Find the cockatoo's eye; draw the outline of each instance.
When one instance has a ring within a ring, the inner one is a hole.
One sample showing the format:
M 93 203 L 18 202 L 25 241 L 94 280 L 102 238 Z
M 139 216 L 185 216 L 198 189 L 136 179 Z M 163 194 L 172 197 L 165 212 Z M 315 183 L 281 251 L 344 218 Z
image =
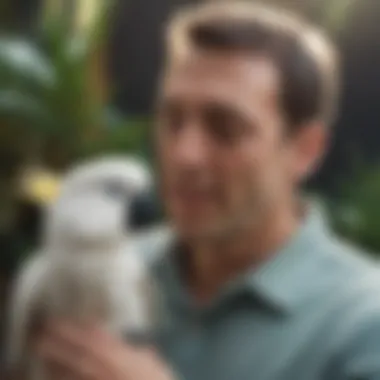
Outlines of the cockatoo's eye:
M 127 194 L 126 195 L 127 192 L 124 185 L 120 182 L 114 181 L 110 181 L 104 186 L 104 190 L 107 195 L 113 198 L 118 199 L 123 199 L 125 198 Z

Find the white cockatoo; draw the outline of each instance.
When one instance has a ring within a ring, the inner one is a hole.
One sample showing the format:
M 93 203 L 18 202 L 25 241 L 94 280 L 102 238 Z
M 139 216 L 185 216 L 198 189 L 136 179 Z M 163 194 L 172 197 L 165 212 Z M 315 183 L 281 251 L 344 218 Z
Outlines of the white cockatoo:
M 152 177 L 146 166 L 139 161 L 130 157 L 114 156 L 91 161 L 75 167 L 63 180 L 58 199 L 48 207 L 45 219 L 43 242 L 42 246 L 22 268 L 16 279 L 11 296 L 10 313 L 10 322 L 8 328 L 7 353 L 9 369 L 23 372 L 23 378 L 38 380 L 46 380 L 46 375 L 27 343 L 33 328 L 47 318 L 54 317 L 75 319 L 79 320 L 96 319 L 103 322 L 105 327 L 113 334 L 136 334 L 149 332 L 156 320 L 154 289 L 150 275 L 134 244 L 133 235 L 129 227 L 129 215 L 134 197 L 152 186 Z

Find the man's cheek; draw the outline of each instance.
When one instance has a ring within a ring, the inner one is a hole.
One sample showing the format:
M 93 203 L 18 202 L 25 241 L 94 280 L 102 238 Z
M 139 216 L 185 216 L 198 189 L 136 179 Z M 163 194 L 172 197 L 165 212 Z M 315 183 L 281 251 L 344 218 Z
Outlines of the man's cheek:
M 250 189 L 249 181 L 247 181 L 247 174 L 245 178 L 241 176 L 236 176 L 236 172 L 234 178 L 230 180 L 228 184 L 228 188 L 226 192 L 226 202 L 228 202 L 229 206 L 235 212 L 245 205 L 248 197 L 249 197 Z

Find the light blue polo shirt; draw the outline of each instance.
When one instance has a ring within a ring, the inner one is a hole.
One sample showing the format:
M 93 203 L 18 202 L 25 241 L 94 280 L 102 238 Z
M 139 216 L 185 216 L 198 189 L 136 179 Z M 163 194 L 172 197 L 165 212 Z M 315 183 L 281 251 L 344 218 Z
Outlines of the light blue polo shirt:
M 183 380 L 362 380 L 380 380 L 380 271 L 373 261 L 337 239 L 330 231 L 322 214 L 317 208 L 312 208 L 303 225 L 292 238 L 272 259 L 257 270 L 248 271 L 230 283 L 208 308 L 200 309 L 192 302 L 173 259 L 175 255 L 171 237 L 156 236 L 149 244 L 153 259 L 153 272 L 163 293 L 165 321 L 157 342 L 157 346 L 161 354 L 173 367 Z

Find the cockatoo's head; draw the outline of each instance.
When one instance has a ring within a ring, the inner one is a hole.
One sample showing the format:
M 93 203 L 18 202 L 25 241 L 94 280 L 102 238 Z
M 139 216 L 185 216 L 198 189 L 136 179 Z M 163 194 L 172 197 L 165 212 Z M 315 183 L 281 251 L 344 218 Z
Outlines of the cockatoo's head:
M 129 229 L 129 222 L 132 202 L 136 197 L 149 190 L 152 185 L 152 177 L 147 167 L 141 162 L 130 157 L 121 157 L 107 157 L 88 162 L 78 166 L 68 173 L 62 184 L 61 192 L 57 200 L 48 210 L 46 221 L 46 238 L 47 242 L 54 245 L 61 244 L 75 246 L 81 246 L 100 247 L 117 243 L 124 239 Z

